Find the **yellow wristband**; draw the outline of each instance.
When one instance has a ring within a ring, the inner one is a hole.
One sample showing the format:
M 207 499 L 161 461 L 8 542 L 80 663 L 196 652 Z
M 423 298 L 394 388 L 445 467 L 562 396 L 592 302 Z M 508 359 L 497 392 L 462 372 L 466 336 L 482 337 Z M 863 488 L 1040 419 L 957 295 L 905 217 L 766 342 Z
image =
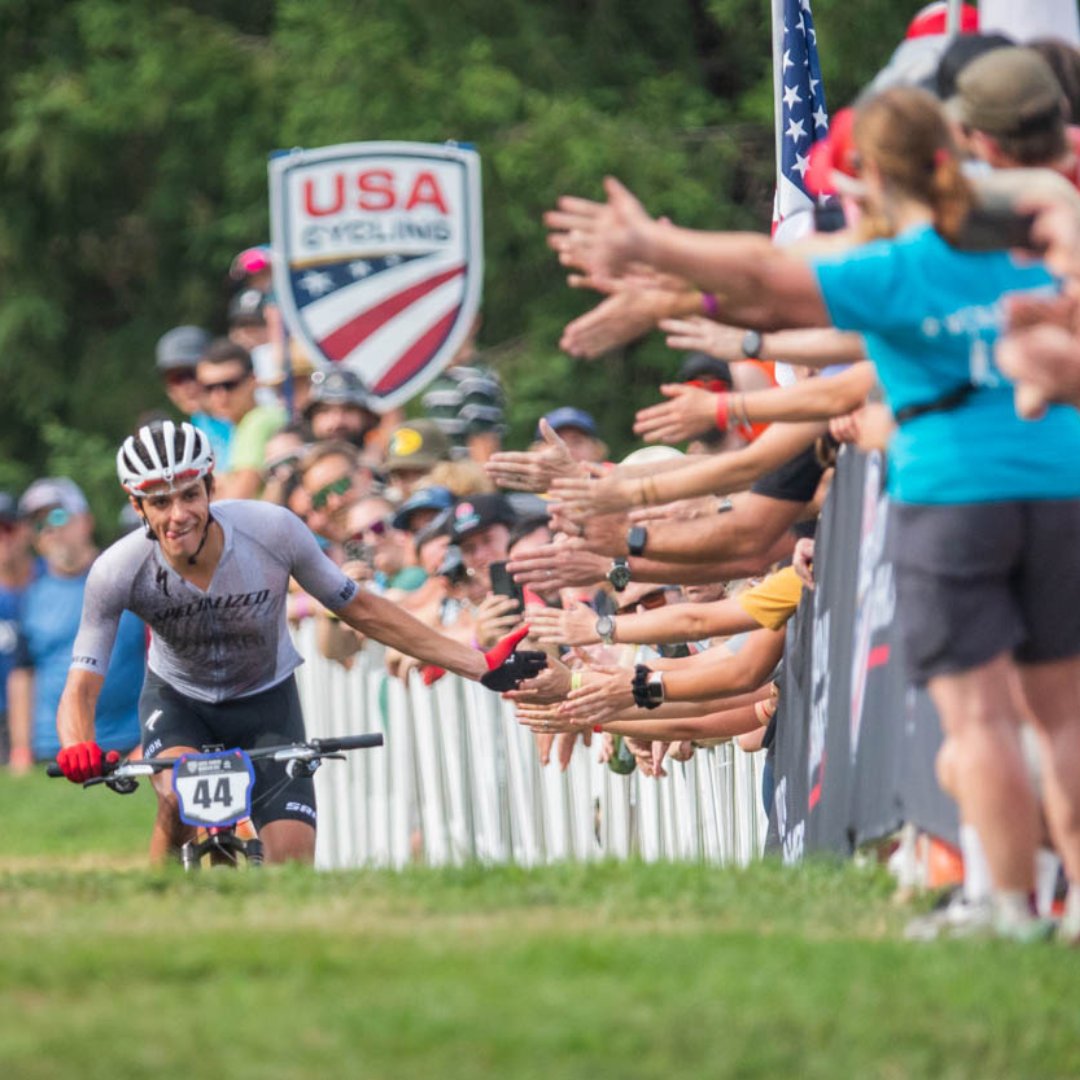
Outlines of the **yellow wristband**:
M 583 673 L 579 671 L 571 672 L 571 682 L 570 687 L 571 691 L 575 691 L 581 688 L 583 681 Z

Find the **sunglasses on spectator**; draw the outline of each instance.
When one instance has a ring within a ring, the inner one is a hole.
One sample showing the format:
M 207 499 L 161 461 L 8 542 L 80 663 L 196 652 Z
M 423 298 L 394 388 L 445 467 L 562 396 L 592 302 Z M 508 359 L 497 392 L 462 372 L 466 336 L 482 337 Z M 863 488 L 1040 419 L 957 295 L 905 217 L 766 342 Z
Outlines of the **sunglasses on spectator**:
M 178 386 L 188 384 L 195 381 L 197 377 L 194 369 L 174 369 L 165 373 L 164 379 L 167 385 L 172 386 Z
M 272 460 L 265 465 L 262 474 L 264 480 L 272 479 L 283 480 L 296 471 L 307 447 L 304 447 L 288 453 Z
M 667 605 L 667 588 L 647 593 L 638 599 L 617 608 L 616 615 L 633 614 L 639 607 L 650 611 Z
M 347 474 L 337 480 L 326 485 L 314 492 L 311 497 L 311 505 L 314 510 L 323 510 L 332 496 L 342 496 L 352 487 L 353 480 L 351 475 Z
M 54 507 L 43 515 L 34 519 L 32 525 L 34 533 L 39 535 L 48 530 L 61 527 L 67 524 L 71 518 L 70 513 L 62 507 Z
M 374 521 L 358 531 L 358 533 L 351 539 L 362 539 L 368 536 L 373 536 L 379 538 L 385 536 L 391 527 L 390 520 L 385 518 Z
M 249 379 L 247 375 L 237 379 L 225 380 L 213 383 L 200 383 L 201 388 L 205 393 L 210 394 L 216 391 L 221 391 L 227 393 L 231 393 Z

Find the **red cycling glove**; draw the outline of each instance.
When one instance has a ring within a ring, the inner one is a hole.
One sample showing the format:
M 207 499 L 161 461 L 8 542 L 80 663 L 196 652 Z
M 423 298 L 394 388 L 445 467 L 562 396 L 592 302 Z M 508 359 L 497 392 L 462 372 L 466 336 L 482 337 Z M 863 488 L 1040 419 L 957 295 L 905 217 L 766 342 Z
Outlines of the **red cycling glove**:
M 105 755 L 97 743 L 91 740 L 78 743 L 61 749 L 56 758 L 57 763 L 66 778 L 73 783 L 82 783 L 89 779 L 102 775 L 103 762 L 114 764 L 121 759 L 118 751 L 110 751 Z
M 484 656 L 488 671 L 480 680 L 485 687 L 500 693 L 515 689 L 523 681 L 534 677 L 547 666 L 547 655 L 538 651 L 515 652 L 516 647 L 528 634 L 529 626 L 525 625 L 497 642 Z

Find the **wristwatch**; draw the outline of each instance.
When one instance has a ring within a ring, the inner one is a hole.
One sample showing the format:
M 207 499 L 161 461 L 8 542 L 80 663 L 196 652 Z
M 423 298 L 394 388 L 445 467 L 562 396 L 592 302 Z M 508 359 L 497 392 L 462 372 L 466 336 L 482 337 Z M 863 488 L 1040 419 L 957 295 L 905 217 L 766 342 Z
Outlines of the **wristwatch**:
M 622 592 L 631 581 L 631 571 L 626 558 L 619 557 L 614 559 L 606 576 L 607 580 L 617 592 Z
M 763 342 L 761 333 L 755 330 L 747 330 L 743 337 L 741 348 L 743 356 L 747 359 L 759 359 Z
M 661 671 L 651 671 L 648 676 L 646 682 L 646 695 L 647 699 L 650 703 L 650 707 L 656 707 L 663 703 L 665 699 L 663 678 L 665 674 Z
M 630 556 L 641 557 L 644 553 L 647 541 L 647 529 L 641 525 L 631 526 L 627 534 L 627 545 Z
M 609 614 L 598 616 L 595 626 L 595 632 L 603 644 L 609 646 L 614 644 L 614 639 L 616 630 L 615 617 Z
M 662 673 L 654 672 L 643 664 L 636 664 L 634 670 L 631 685 L 632 696 L 634 703 L 637 707 L 651 710 L 656 708 L 663 702 L 663 688 Z

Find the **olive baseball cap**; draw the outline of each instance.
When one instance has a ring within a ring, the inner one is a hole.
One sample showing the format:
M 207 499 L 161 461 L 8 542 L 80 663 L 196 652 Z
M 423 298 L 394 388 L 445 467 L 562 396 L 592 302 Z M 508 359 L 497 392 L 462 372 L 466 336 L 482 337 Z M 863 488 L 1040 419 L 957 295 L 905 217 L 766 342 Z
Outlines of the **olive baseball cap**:
M 386 471 L 405 470 L 425 470 L 433 468 L 440 461 L 449 460 L 451 453 L 450 440 L 435 421 L 428 419 L 419 419 L 398 425 L 390 435 L 385 465 Z
M 957 95 L 949 101 L 949 112 L 965 126 L 992 135 L 1010 136 L 1050 126 L 1055 122 L 1065 123 L 1062 105 L 1063 91 L 1047 61 L 1036 50 L 1020 47 L 992 49 L 970 63 L 959 73 L 956 82 Z

